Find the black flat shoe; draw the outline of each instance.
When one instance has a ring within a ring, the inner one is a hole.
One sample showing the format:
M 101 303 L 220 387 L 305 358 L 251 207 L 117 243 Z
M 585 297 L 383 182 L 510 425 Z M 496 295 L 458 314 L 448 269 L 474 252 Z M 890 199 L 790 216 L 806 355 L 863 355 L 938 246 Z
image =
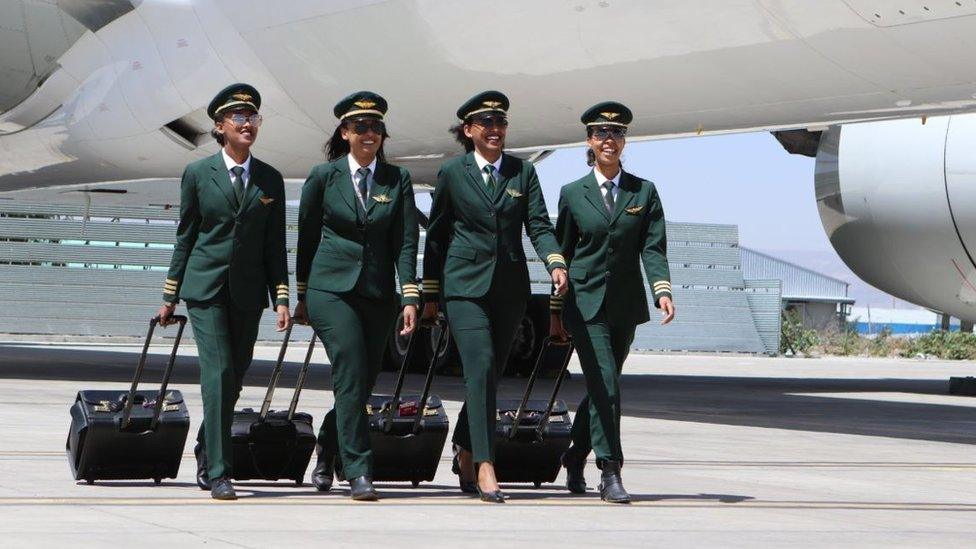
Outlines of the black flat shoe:
M 473 483 L 480 498 L 483 502 L 504 504 L 506 499 L 505 494 L 501 490 L 497 490 L 490 492 L 483 492 L 477 484 L 478 483 Z
M 456 444 L 454 447 L 454 453 L 452 465 L 452 472 L 457 475 L 460 489 L 462 493 L 472 494 L 479 493 L 476 481 L 466 481 L 461 478 L 461 472 L 458 455 L 460 450 Z
M 198 442 L 195 446 L 194 451 L 197 463 L 196 480 L 198 487 L 202 490 L 211 490 L 212 486 L 209 478 L 207 458 L 204 447 Z
M 358 501 L 376 501 L 380 498 L 373 486 L 370 478 L 366 476 L 361 476 L 349 480 L 351 499 Z
M 620 471 L 620 463 L 615 461 L 606 461 L 601 464 L 602 473 L 599 488 L 602 500 L 611 503 L 627 504 L 631 503 L 631 498 L 623 486 Z
M 225 477 L 219 477 L 212 482 L 213 486 L 211 490 L 211 498 L 218 500 L 236 500 L 237 496 L 234 488 L 230 480 Z
M 586 461 L 585 456 L 580 460 L 571 447 L 561 456 L 560 460 L 567 473 L 566 486 L 571 493 L 578 494 L 582 494 L 586 492 L 586 483 L 583 472 Z
M 311 475 L 311 482 L 318 491 L 325 492 L 329 491 L 333 485 L 335 457 L 323 453 L 319 453 L 316 464 Z

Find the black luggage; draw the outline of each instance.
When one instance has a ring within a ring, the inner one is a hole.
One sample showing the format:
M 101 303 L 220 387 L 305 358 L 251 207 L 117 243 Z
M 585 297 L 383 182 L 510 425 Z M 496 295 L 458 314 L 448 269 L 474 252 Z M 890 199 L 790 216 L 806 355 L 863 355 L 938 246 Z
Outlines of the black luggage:
M 157 485 L 164 478 L 176 478 L 180 464 L 189 427 L 189 414 L 180 391 L 167 391 L 181 338 L 187 321 L 185 316 L 175 315 L 170 318 L 180 323 L 159 390 L 137 390 L 146 363 L 151 337 L 159 321 L 158 317 L 151 319 L 145 342 L 131 386 L 129 390 L 83 390 L 78 392 L 75 402 L 70 410 L 71 424 L 66 443 L 66 451 L 72 474 L 76 480 L 84 479 L 90 485 L 96 480 L 118 480 L 153 479 Z
M 560 470 L 560 457 L 570 446 L 572 422 L 565 402 L 556 398 L 573 351 L 572 342 L 547 339 L 538 357 L 521 400 L 497 399 L 498 412 L 495 435 L 495 472 L 499 482 L 532 483 L 538 488 L 543 483 L 554 482 Z M 556 346 L 565 352 L 549 401 L 530 399 L 533 386 L 545 364 L 546 354 Z
M 267 390 L 261 409 L 258 413 L 250 408 L 235 411 L 232 426 L 233 457 L 232 462 L 232 478 L 236 480 L 260 479 L 274 481 L 282 479 L 293 480 L 296 484 L 301 485 L 316 442 L 312 416 L 296 410 L 301 391 L 305 382 L 316 339 L 313 333 L 295 388 L 288 411 L 270 411 L 273 395 L 283 369 L 284 358 L 291 333 L 290 326 L 285 335 Z
M 440 460 L 449 429 L 449 420 L 439 397 L 430 393 L 438 352 L 446 340 L 447 329 L 443 321 L 439 321 L 440 333 L 427 369 L 423 394 L 402 394 L 405 378 L 415 347 L 416 332 L 410 336 L 406 353 L 400 366 L 393 395 L 374 394 L 369 397 L 366 411 L 369 417 L 370 437 L 373 459 L 373 481 L 410 481 L 415 488 L 420 482 L 433 480 Z M 341 470 L 341 465 L 337 460 L 337 470 Z

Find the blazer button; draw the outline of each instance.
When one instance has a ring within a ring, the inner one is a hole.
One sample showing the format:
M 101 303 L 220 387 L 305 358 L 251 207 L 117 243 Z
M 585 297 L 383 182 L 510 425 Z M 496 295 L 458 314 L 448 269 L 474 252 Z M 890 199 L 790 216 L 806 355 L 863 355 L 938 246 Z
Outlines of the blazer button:
M 606 271 L 605 275 L 606 277 L 610 277 L 611 273 L 610 271 Z
M 609 248 L 608 249 L 608 253 L 611 254 L 613 253 L 613 248 L 611 247 Z

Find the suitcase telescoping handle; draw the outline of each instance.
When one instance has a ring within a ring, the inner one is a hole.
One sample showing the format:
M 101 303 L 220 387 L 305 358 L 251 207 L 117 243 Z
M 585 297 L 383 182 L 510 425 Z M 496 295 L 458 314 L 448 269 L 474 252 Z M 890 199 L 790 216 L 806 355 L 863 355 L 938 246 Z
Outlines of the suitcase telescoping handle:
M 547 406 L 536 430 L 536 437 L 541 435 L 550 417 L 564 376 L 573 352 L 573 344 L 571 339 L 562 340 L 562 339 L 547 338 L 538 356 L 519 405 L 516 411 L 509 437 L 513 441 L 517 435 L 525 408 L 529 399 L 535 382 L 541 372 L 545 357 L 552 346 L 566 347 L 564 360 L 557 377 Z
M 181 338 L 188 320 L 186 316 L 180 315 L 171 315 L 169 319 L 178 323 L 178 329 L 164 374 L 154 408 L 153 416 L 150 425 L 149 430 L 155 429 L 165 401 L 165 394 L 174 366 Z M 156 327 L 160 322 L 160 317 L 156 316 L 150 320 L 149 327 L 137 367 L 124 407 L 120 425 L 121 430 L 128 428 L 131 420 L 131 414 L 135 399 L 135 395 L 145 367 L 152 336 Z
M 258 421 L 264 421 L 269 413 L 274 393 L 283 371 L 283 363 L 295 321 L 293 320 L 285 331 L 282 343 L 260 412 Z M 316 338 L 313 332 L 305 359 L 297 381 L 288 411 L 288 421 L 292 419 L 295 412 L 302 389 L 306 380 L 308 370 L 315 344 Z
M 432 329 L 437 326 L 441 329 L 426 373 L 425 384 L 421 399 L 417 407 L 417 415 L 414 422 L 413 429 L 414 434 L 419 430 L 427 402 L 429 398 L 437 357 L 441 351 L 441 346 L 446 338 L 447 328 L 446 322 L 441 315 L 432 321 L 422 323 L 421 327 Z M 390 405 L 386 411 L 384 427 L 384 432 L 391 432 L 393 425 L 393 420 L 398 409 L 407 370 L 413 352 L 417 330 L 415 330 L 408 339 L 407 348 L 400 366 L 393 396 Z
M 302 367 L 299 375 L 288 411 L 288 421 L 292 420 L 298 405 L 299 398 L 307 378 L 307 374 L 316 342 L 316 336 L 313 331 Z

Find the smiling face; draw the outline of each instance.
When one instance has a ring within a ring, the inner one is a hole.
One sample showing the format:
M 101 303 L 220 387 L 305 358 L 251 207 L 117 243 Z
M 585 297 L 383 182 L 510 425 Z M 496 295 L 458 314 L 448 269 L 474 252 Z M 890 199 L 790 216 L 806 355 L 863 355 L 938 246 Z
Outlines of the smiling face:
M 381 120 L 371 117 L 363 117 L 343 121 L 340 128 L 342 139 L 348 142 L 351 154 L 358 160 L 367 160 L 367 165 L 375 158 L 384 140 L 385 126 Z
M 260 120 L 254 120 L 252 116 L 257 114 L 253 109 L 240 109 L 224 113 L 215 123 L 216 131 L 224 136 L 224 143 L 238 150 L 248 150 L 255 142 L 260 124 Z
M 595 126 L 590 128 L 587 143 L 594 155 L 598 165 L 609 167 L 619 166 L 620 159 L 625 143 L 625 130 L 620 126 L 607 125 L 609 126 Z
M 504 142 L 507 131 L 507 118 L 503 115 L 493 114 L 475 117 L 468 123 L 464 124 L 463 128 L 465 135 L 473 141 L 476 151 L 488 161 L 493 162 L 501 155 L 504 147 Z

